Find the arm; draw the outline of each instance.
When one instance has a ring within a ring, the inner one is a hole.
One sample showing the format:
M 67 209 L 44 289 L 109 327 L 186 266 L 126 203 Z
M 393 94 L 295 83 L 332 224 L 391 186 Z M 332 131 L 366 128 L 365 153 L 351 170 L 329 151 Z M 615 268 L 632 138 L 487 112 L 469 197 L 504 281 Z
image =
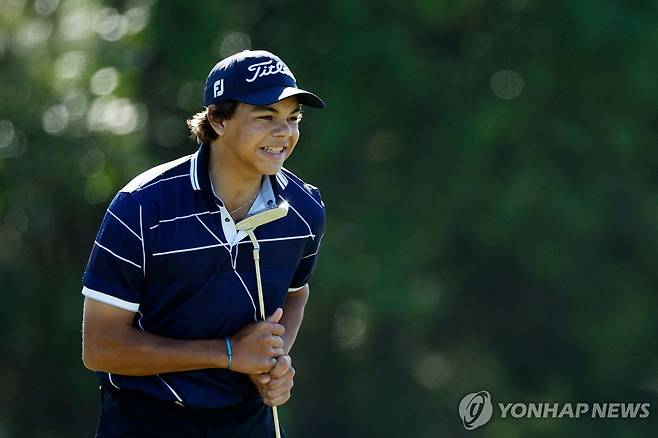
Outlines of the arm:
M 285 332 L 283 337 L 285 354 L 289 353 L 294 343 L 303 319 L 304 309 L 309 297 L 309 287 L 307 283 L 302 289 L 288 293 L 284 307 L 283 317 L 280 322 L 285 328 Z
M 83 361 L 86 367 L 92 370 L 135 376 L 209 368 L 227 368 L 228 360 L 223 339 L 195 340 L 178 340 L 155 335 L 135 329 L 132 325 L 134 313 L 99 302 L 85 297 L 83 323 Z M 232 338 L 233 348 L 233 371 L 257 373 L 269 371 L 276 362 L 275 358 L 283 354 L 283 327 L 277 323 L 282 310 L 278 310 L 267 321 L 246 326 Z

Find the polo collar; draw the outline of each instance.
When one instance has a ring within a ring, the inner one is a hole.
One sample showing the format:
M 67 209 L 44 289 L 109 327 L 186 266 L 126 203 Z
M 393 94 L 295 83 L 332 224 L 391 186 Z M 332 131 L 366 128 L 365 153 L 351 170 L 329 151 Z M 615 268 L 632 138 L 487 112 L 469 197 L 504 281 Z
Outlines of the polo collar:
M 197 151 L 191 156 L 190 165 L 190 179 L 193 190 L 197 190 L 212 191 L 212 190 L 208 173 L 208 165 L 210 152 L 210 148 L 207 144 L 202 144 Z
M 191 155 L 189 176 L 192 188 L 196 191 L 206 191 L 212 193 L 212 187 L 208 170 L 208 166 L 210 155 L 210 146 L 206 144 L 201 144 L 198 151 Z M 280 170 L 277 174 L 269 176 L 269 178 L 275 199 L 279 199 L 279 197 L 288 184 L 290 179 Z

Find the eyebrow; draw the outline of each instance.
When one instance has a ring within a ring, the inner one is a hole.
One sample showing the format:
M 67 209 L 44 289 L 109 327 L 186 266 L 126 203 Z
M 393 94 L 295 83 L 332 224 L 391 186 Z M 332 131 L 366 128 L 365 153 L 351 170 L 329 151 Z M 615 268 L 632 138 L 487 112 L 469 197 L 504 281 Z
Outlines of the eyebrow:
M 276 108 L 269 106 L 255 106 L 257 107 L 253 110 L 256 111 L 264 111 L 276 114 L 280 113 L 279 112 Z M 294 114 L 298 112 L 301 113 L 302 111 L 302 106 L 298 105 L 296 109 L 291 112 L 290 115 Z

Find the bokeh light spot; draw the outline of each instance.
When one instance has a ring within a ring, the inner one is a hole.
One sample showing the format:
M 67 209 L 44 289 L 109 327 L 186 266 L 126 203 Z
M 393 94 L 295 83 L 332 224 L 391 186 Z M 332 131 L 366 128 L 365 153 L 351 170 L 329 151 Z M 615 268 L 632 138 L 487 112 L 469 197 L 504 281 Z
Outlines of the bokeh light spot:
M 59 0 L 36 0 L 34 4 L 34 8 L 36 13 L 40 15 L 46 16 L 52 14 L 58 8 L 59 4 Z
M 251 40 L 248 34 L 241 32 L 231 32 L 226 35 L 222 40 L 220 47 L 220 54 L 222 58 L 230 56 L 243 50 L 251 49 Z
M 42 124 L 45 131 L 50 134 L 58 134 L 65 130 L 68 125 L 69 119 L 69 115 L 68 111 L 64 105 L 58 105 L 51 107 L 44 112 L 42 119 Z
M 62 7 L 64 11 L 59 14 L 60 18 L 60 24 L 58 28 L 61 35 L 65 40 L 77 40 L 82 39 L 90 35 L 92 31 L 92 21 L 94 9 L 86 4 L 64 3 Z
M 138 121 L 137 117 L 138 117 L 136 109 L 128 99 L 114 99 L 107 107 L 106 112 L 109 123 L 110 130 L 115 134 L 122 135 L 132 132 L 136 129 Z
M 20 18 L 23 13 L 26 4 L 26 0 L 5 0 L 0 7 L 0 17 L 5 19 L 8 22 L 12 22 Z
M 148 122 L 148 109 L 146 105 L 142 103 L 134 104 L 134 106 L 137 113 L 137 124 L 135 128 L 135 131 L 141 130 L 145 128 L 145 127 Z
M 15 136 L 15 131 L 12 123 L 8 120 L 0 120 L 0 149 L 4 149 L 10 146 L 14 140 Z
M 9 237 L 15 239 L 19 238 L 27 231 L 28 227 L 28 217 L 23 209 L 18 208 L 13 210 L 9 213 L 5 219 L 5 231 Z
M 521 75 L 515 71 L 511 70 L 504 70 L 496 72 L 491 78 L 490 85 L 493 92 L 497 97 L 504 99 L 511 99 L 515 98 L 520 94 L 524 87 L 524 81 Z
M 93 21 L 94 23 L 94 28 L 101 38 L 107 41 L 118 41 L 126 35 L 129 27 L 129 23 L 127 18 L 119 14 L 117 10 L 113 8 L 102 8 L 96 15 Z
M 96 176 L 101 173 L 105 166 L 106 161 L 105 155 L 101 150 L 97 149 L 91 149 L 84 154 L 81 158 L 79 168 L 82 175 L 89 178 Z
M 119 84 L 119 80 L 120 80 L 118 71 L 113 67 L 105 67 L 95 72 L 90 81 L 90 89 L 92 93 L 101 96 L 109 95 L 116 89 Z
M 2 29 L 0 29 L 0 58 L 3 57 L 6 51 L 9 44 L 9 34 L 6 30 Z
M 63 102 L 65 106 L 69 112 L 70 119 L 71 121 L 80 119 L 85 115 L 87 108 L 87 96 L 80 90 L 71 90 L 65 97 Z
M 124 16 L 127 21 L 127 32 L 130 34 L 134 34 L 138 33 L 144 29 L 148 24 L 150 20 L 150 13 L 147 7 L 133 7 L 126 11 Z
M 155 132 L 155 138 L 157 143 L 165 147 L 174 147 L 180 145 L 184 140 L 187 132 L 184 124 L 179 117 L 164 117 L 157 124 L 157 128 Z
M 419 361 L 416 362 L 413 371 L 414 376 L 419 385 L 427 389 L 432 390 L 440 388 L 446 385 L 450 380 L 453 373 L 452 368 L 443 357 L 443 356 L 437 353 L 427 353 L 421 357 Z
M 86 55 L 80 51 L 72 51 L 64 53 L 58 57 L 54 64 L 54 73 L 56 78 L 62 80 L 78 78 L 82 73 L 86 65 Z
M 140 123 L 140 115 L 136 106 L 126 98 L 116 99 L 106 97 L 100 97 L 93 102 L 87 116 L 87 125 L 89 130 L 94 131 L 108 131 L 118 135 L 122 135 L 127 134 L 136 130 Z
M 334 331 L 338 345 L 341 349 L 355 349 L 363 345 L 366 342 L 368 325 L 367 320 L 367 308 L 363 302 L 359 301 L 348 301 L 338 308 L 335 316 L 334 325 Z
M 25 53 L 44 43 L 51 36 L 53 29 L 53 25 L 52 21 L 46 18 L 36 18 L 25 25 L 20 27 L 13 40 L 14 46 L 18 53 Z
M 177 107 L 190 111 L 200 111 L 201 107 L 204 84 L 200 82 L 185 82 L 180 88 L 177 95 Z
M 84 189 L 84 195 L 86 200 L 91 204 L 98 204 L 107 200 L 112 190 L 112 181 L 105 173 L 100 173 L 90 178 L 86 182 Z
M 18 9 L 23 10 L 27 2 L 27 0 L 6 0 L 5 2 L 6 4 Z

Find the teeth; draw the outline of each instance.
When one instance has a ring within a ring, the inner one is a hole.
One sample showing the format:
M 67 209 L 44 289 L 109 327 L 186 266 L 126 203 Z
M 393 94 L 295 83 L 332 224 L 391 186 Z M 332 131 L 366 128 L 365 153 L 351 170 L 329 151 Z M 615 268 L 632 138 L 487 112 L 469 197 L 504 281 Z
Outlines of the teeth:
M 268 152 L 277 153 L 281 153 L 284 149 L 283 147 L 263 147 L 262 149 Z

